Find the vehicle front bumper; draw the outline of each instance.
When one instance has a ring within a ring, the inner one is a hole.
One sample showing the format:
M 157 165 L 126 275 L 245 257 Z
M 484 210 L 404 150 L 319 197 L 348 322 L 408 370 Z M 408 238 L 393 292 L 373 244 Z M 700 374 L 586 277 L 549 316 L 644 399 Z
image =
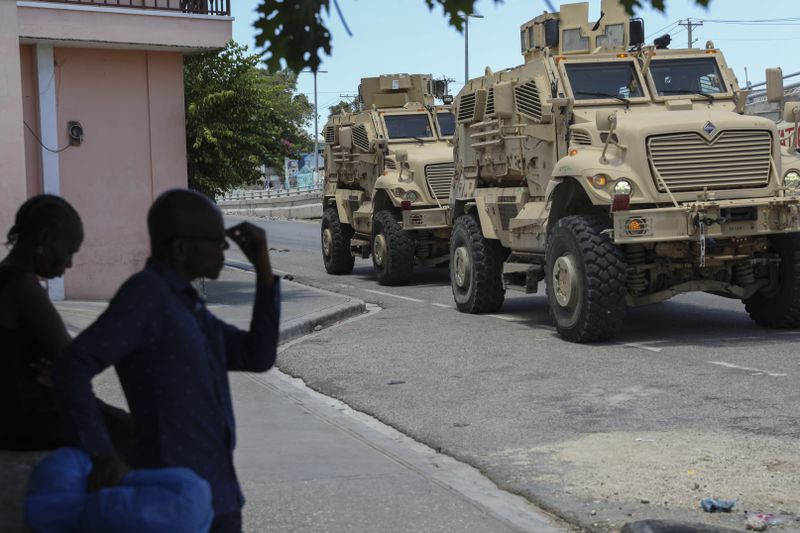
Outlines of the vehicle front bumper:
M 449 207 L 420 209 L 402 210 L 402 222 L 404 230 L 425 230 L 445 228 L 449 228 L 447 215 L 449 211 Z
M 786 196 L 748 199 L 700 201 L 685 203 L 678 207 L 660 208 L 619 211 L 613 213 L 614 232 L 613 241 L 617 244 L 696 240 L 704 233 L 706 238 L 726 238 L 783 233 L 800 232 L 800 196 Z

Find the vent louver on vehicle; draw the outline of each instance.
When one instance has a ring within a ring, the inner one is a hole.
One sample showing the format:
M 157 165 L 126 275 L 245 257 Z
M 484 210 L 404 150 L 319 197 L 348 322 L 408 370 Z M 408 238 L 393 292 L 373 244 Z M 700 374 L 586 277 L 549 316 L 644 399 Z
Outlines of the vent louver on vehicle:
M 425 174 L 428 185 L 432 195 L 441 202 L 442 201 L 449 200 L 451 184 L 454 176 L 454 163 L 448 163 L 430 164 L 425 167 Z
M 334 126 L 327 126 L 325 130 L 325 143 L 328 144 L 335 144 L 336 135 L 336 131 Z
M 711 142 L 696 132 L 677 133 L 649 137 L 647 147 L 656 186 L 660 192 L 667 192 L 655 174 L 663 180 L 672 192 L 711 190 L 764 187 L 769 183 L 771 168 L 772 135 L 767 131 L 751 130 L 730 130 L 721 132 Z
M 389 159 L 385 159 L 385 167 L 388 169 L 397 169 L 395 160 Z
M 542 107 L 537 86 L 534 81 L 530 81 L 523 84 L 517 85 L 514 88 L 515 97 L 517 112 L 536 121 L 542 121 Z
M 494 87 L 489 88 L 488 92 L 486 105 L 485 116 L 488 116 L 494 113 L 495 109 L 494 104 Z
M 460 122 L 471 121 L 474 116 L 476 95 L 473 93 L 462 95 L 459 101 L 457 119 Z
M 580 129 L 571 129 L 570 134 L 570 143 L 577 145 L 592 145 L 592 139 L 590 133 L 584 130 Z
M 369 139 L 367 134 L 366 127 L 362 124 L 353 127 L 352 132 L 353 144 L 361 150 L 366 152 L 370 150 L 370 146 Z

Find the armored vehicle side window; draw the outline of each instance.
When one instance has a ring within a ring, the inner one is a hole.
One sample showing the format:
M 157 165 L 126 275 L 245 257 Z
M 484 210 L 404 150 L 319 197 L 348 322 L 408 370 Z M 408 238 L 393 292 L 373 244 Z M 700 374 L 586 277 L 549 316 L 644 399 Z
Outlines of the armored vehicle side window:
M 429 119 L 427 114 L 422 113 L 418 114 L 385 115 L 384 118 L 389 139 L 417 138 L 429 138 L 434 137 Z
M 565 67 L 574 96 L 577 100 L 591 100 L 612 98 L 617 99 L 625 99 L 643 96 L 642 86 L 632 62 L 624 61 L 617 62 L 597 63 L 566 63 Z
M 699 58 L 697 59 L 679 59 L 657 60 L 652 61 L 649 69 L 658 95 L 663 96 L 668 96 L 680 94 L 701 94 L 723 93 L 727 92 L 724 86 L 716 60 L 712 58 Z
M 449 112 L 440 112 L 436 114 L 440 133 L 441 137 L 449 137 L 453 135 L 455 130 L 455 118 L 453 114 Z

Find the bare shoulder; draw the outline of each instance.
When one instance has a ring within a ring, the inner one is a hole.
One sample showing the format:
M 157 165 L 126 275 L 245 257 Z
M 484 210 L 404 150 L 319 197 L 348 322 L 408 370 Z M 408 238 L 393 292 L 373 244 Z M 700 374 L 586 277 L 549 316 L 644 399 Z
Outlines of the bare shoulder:
M 29 310 L 41 310 L 42 306 L 49 303 L 46 292 L 41 285 L 38 276 L 32 273 L 20 273 L 14 275 L 12 280 L 0 291 L 0 325 L 11 328 L 16 328 L 20 320 L 24 320 L 25 315 L 29 314 Z
M 47 294 L 38 276 L 33 273 L 22 273 L 14 280 L 13 287 L 9 287 L 16 298 L 24 302 L 34 299 L 38 300 L 42 298 L 46 298 Z

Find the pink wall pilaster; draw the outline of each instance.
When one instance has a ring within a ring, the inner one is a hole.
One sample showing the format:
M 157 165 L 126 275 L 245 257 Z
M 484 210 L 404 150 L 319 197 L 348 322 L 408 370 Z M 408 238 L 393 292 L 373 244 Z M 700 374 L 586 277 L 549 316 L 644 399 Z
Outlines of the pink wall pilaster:
M 33 45 L 20 45 L 20 52 L 23 110 L 23 119 L 40 138 L 39 125 L 40 124 L 38 90 L 35 52 Z M 25 166 L 27 178 L 27 195 L 32 196 L 43 192 L 40 145 L 31 132 L 25 129 L 24 133 L 25 157 Z
M 23 121 L 22 82 L 20 72 L 20 51 L 17 30 L 17 9 L 15 0 L 0 0 L 0 133 L 0 198 L 0 242 L 5 242 L 5 234 L 12 224 L 16 210 L 26 197 L 25 149 L 23 131 Z

